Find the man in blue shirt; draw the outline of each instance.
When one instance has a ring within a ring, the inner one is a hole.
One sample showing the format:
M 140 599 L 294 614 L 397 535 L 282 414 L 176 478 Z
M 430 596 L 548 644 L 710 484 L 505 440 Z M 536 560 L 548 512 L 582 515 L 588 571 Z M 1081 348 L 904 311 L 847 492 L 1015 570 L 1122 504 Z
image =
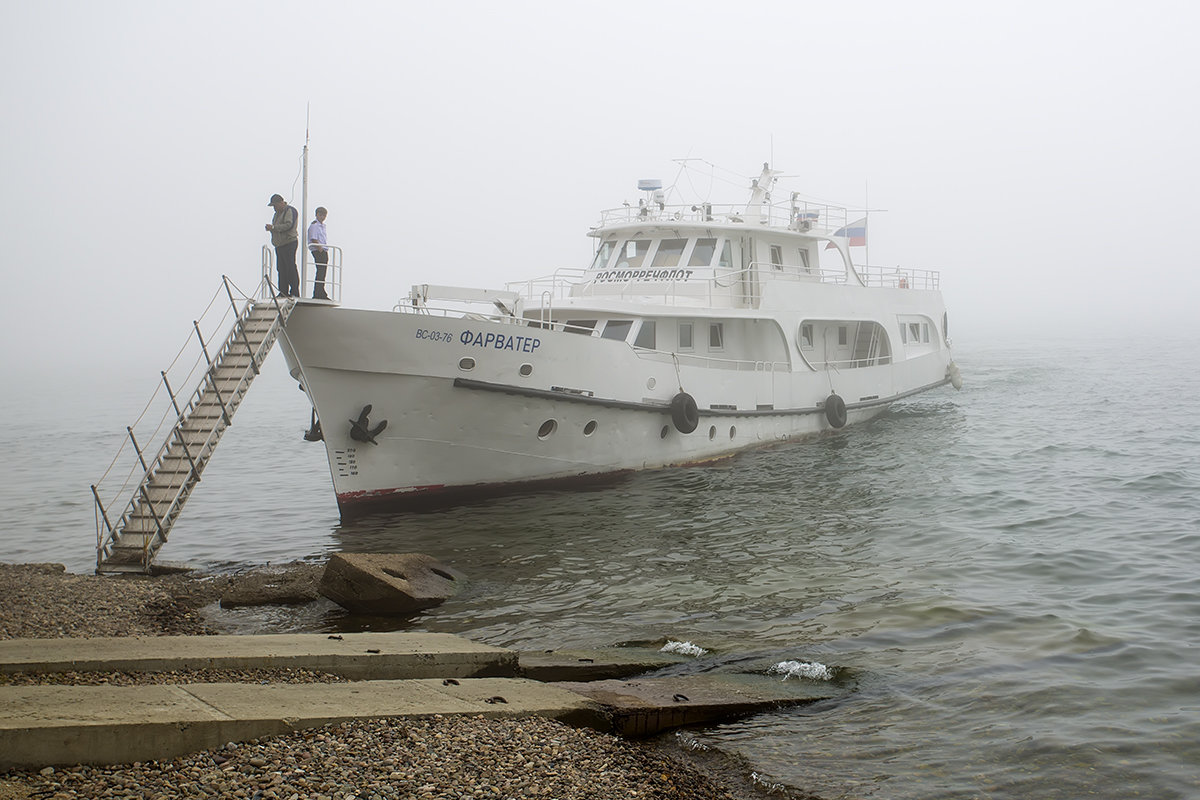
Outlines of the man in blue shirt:
M 326 246 L 327 242 L 325 220 L 328 212 L 324 207 L 318 207 L 315 211 L 315 219 L 308 228 L 308 245 L 316 266 L 313 299 L 329 299 L 324 285 L 329 259 L 329 252 Z

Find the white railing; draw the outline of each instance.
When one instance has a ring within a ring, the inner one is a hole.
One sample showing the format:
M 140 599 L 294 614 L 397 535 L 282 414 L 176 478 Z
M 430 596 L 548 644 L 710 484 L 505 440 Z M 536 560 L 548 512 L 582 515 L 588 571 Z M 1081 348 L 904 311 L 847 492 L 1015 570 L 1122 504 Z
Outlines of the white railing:
M 840 371 L 850 369 L 887 365 L 892 363 L 892 355 L 880 355 L 872 357 L 857 358 L 838 360 L 806 360 L 812 368 L 819 371 L 824 370 Z
M 504 285 L 507 291 L 514 292 L 523 297 L 528 303 L 535 300 L 540 301 L 548 292 L 551 299 L 562 299 L 570 295 L 572 288 L 586 284 L 582 279 L 587 270 L 575 268 L 560 268 L 551 275 L 522 281 L 508 282 Z
M 856 269 L 868 287 L 912 289 L 936 290 L 940 289 L 940 272 L 936 271 L 895 267 L 857 266 Z
M 661 360 L 677 362 L 678 364 L 736 371 L 773 372 L 787 373 L 792 371 L 792 365 L 786 361 L 743 360 L 716 357 L 684 352 L 671 352 L 638 348 L 634 348 L 637 356 L 651 360 Z
M 601 211 L 600 227 L 639 222 L 688 222 L 699 223 L 712 222 L 733 223 L 754 222 L 759 224 L 805 231 L 810 230 L 827 233 L 845 226 L 849 218 L 855 214 L 863 217 L 866 212 L 857 212 L 843 207 L 799 201 L 764 204 L 757 209 L 746 204 L 719 205 L 707 203 L 699 203 L 692 205 L 661 205 L 643 202 L 638 206 L 629 205 Z
M 505 290 L 520 297 L 523 312 L 539 310 L 538 319 L 548 328 L 555 302 L 568 297 L 593 297 L 648 301 L 665 306 L 710 307 L 758 307 L 771 282 L 845 284 L 849 281 L 843 268 L 802 270 L 794 265 L 779 269 L 767 262 L 753 262 L 747 269 L 722 272 L 709 277 L 657 282 L 630 280 L 620 283 L 607 281 L 601 286 L 593 281 L 581 279 L 587 271 L 578 269 L 561 269 L 549 276 L 505 284 Z M 868 288 L 936 289 L 940 283 L 940 272 L 894 267 L 855 266 Z M 394 311 L 451 316 L 467 313 L 476 318 L 512 323 L 513 315 L 495 313 L 487 302 L 472 304 L 468 312 L 462 305 L 430 306 L 423 300 L 418 303 L 409 300 L 394 305 Z M 448 299 L 431 296 L 429 300 Z
M 342 248 L 325 244 L 330 257 L 323 285 L 328 300 L 338 304 L 342 303 Z M 277 291 L 277 276 L 275 270 L 273 247 L 265 244 L 262 249 L 262 274 L 264 286 L 261 299 L 266 299 Z M 313 274 L 309 276 L 307 268 L 301 276 L 301 297 L 313 298 L 316 286 L 315 270 L 318 265 L 312 263 Z

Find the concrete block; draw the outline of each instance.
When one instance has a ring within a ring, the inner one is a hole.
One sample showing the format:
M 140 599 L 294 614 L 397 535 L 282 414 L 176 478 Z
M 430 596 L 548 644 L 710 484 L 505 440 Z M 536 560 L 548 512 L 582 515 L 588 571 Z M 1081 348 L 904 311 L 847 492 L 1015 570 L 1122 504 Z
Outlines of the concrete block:
M 461 574 L 431 557 L 423 554 L 371 554 L 345 553 L 332 556 L 326 566 L 319 588 L 321 594 L 354 613 L 376 615 L 405 615 L 438 605 L 456 593 Z

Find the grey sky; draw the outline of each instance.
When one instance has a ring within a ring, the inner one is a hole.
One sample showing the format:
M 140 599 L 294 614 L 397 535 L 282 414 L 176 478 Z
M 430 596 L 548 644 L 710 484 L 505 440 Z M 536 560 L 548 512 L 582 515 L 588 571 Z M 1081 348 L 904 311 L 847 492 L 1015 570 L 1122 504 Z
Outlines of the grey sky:
M 247 290 L 258 280 L 268 197 L 278 191 L 300 206 L 299 166 L 307 103 L 312 103 L 310 204 L 328 206 L 330 241 L 345 248 L 345 303 L 388 309 L 416 282 L 492 285 L 585 264 L 599 209 L 635 199 L 637 178 L 675 178 L 675 158 L 697 157 L 750 178 L 769 159 L 806 194 L 888 210 L 871 218 L 871 263 L 939 269 L 957 337 L 1013 336 L 1027 321 L 1042 329 L 1122 320 L 1144 328 L 1193 316 L 1200 285 L 1186 240 L 1198 215 L 1200 59 L 1192 42 L 1200 7 L 1187 3 L 882 2 L 324 3 L 4 2 L 0 199 L 8 280 L 3 299 L 4 364 L 109 365 L 144 369 L 150 383 L 226 273 Z M 715 184 L 710 200 L 742 201 L 743 186 Z

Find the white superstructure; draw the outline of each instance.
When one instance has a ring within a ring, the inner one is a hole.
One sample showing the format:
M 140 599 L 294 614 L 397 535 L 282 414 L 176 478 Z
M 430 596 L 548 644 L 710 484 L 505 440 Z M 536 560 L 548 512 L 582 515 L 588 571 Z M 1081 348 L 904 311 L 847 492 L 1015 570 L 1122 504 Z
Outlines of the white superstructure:
M 776 174 L 765 165 L 746 206 L 669 205 L 660 184 L 642 181 L 646 200 L 605 213 L 590 235 L 597 239 L 596 256 L 586 269 L 508 285 L 504 291 L 419 285 L 391 312 L 345 309 L 332 303 L 301 301 L 288 317 L 281 341 L 291 372 L 306 391 L 319 418 L 342 516 L 377 508 L 447 503 L 534 484 L 555 485 L 629 471 L 709 461 L 747 448 L 827 431 L 875 417 L 898 398 L 959 380 L 951 355 L 937 272 L 855 267 L 850 257 L 852 223 L 844 209 L 798 201 L 770 202 Z M 839 256 L 836 270 L 820 266 L 826 248 Z

